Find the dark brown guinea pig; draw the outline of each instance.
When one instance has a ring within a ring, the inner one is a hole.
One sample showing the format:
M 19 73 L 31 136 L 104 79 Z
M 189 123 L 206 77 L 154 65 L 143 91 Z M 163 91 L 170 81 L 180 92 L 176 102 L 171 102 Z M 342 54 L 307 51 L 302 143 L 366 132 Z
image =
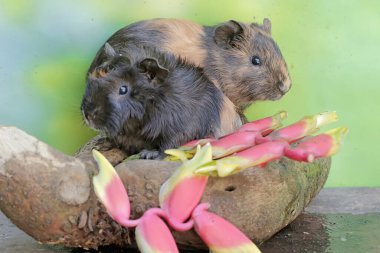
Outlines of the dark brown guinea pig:
M 136 47 L 117 55 L 111 46 L 106 45 L 105 52 L 108 58 L 102 65 L 90 73 L 81 108 L 86 123 L 92 128 L 102 132 L 112 140 L 116 145 L 124 150 L 129 154 L 140 153 L 140 158 L 151 159 L 162 158 L 164 150 L 177 147 L 191 140 L 207 137 L 218 137 L 234 130 L 241 125 L 240 118 L 233 105 L 227 103 L 224 94 L 203 74 L 202 70 L 186 63 L 172 55 L 164 54 L 145 48 Z M 229 123 L 222 125 L 221 121 Z
M 242 109 L 253 102 L 260 100 L 276 100 L 282 97 L 291 87 L 291 81 L 286 64 L 278 47 L 271 36 L 271 24 L 268 19 L 264 19 L 263 25 L 244 23 L 232 20 L 215 26 L 201 26 L 191 21 L 172 19 L 152 19 L 138 22 L 122 28 L 110 37 L 107 41 L 118 53 L 133 45 L 142 45 L 173 54 L 184 59 L 189 62 L 203 68 L 205 73 L 214 84 L 221 88 L 225 95 L 237 106 Z M 107 59 L 102 46 L 91 65 L 90 72 L 103 63 Z

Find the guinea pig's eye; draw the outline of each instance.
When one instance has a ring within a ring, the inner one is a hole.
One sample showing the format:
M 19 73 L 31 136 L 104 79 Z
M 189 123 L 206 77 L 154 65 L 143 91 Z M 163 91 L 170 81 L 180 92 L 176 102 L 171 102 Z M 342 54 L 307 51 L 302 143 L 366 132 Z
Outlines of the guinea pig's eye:
M 253 56 L 252 59 L 252 64 L 258 66 L 262 65 L 261 64 L 261 59 L 257 56 Z
M 119 92 L 120 95 L 124 95 L 127 94 L 128 90 L 128 87 L 124 85 L 120 87 Z

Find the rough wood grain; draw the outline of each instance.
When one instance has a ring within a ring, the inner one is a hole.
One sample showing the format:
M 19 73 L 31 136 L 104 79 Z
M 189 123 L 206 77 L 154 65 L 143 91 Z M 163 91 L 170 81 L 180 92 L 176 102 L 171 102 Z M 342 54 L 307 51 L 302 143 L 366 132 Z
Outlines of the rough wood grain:
M 133 232 L 122 228 L 112 221 L 98 201 L 92 189 L 91 178 L 97 170 L 89 151 L 94 146 L 101 145 L 101 141 L 97 138 L 79 152 L 76 157 L 68 156 L 52 148 L 33 137 L 14 127 L 0 127 L 0 210 L 9 217 L 14 224 L 40 242 L 87 248 L 95 248 L 101 245 L 115 244 L 126 246 L 134 243 Z M 211 210 L 234 223 L 256 242 L 261 242 L 269 238 L 297 217 L 304 208 L 321 189 L 327 177 L 330 166 L 330 159 L 319 159 L 309 165 L 284 158 L 267 165 L 265 169 L 253 168 L 227 178 L 210 180 L 202 201 L 211 202 Z M 129 192 L 132 208 L 132 217 L 139 217 L 147 208 L 158 206 L 158 193 L 160 185 L 168 178 L 179 164 L 171 162 L 136 160 L 119 164 L 116 168 Z M 175 233 L 176 240 L 182 248 L 204 248 L 203 242 L 192 232 Z M 125 154 L 119 150 L 115 149 L 103 153 L 116 165 L 125 158 Z

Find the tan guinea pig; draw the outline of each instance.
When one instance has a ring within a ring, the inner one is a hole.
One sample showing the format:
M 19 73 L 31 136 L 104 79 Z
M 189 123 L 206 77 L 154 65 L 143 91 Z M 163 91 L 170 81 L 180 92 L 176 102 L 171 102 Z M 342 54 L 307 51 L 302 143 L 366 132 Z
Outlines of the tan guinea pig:
M 204 69 L 205 74 L 217 86 L 221 88 L 224 94 L 241 110 L 255 101 L 262 100 L 278 100 L 291 88 L 291 81 L 285 61 L 277 45 L 271 36 L 271 22 L 264 18 L 263 25 L 244 23 L 232 20 L 215 26 L 202 26 L 191 21 L 172 19 L 152 19 L 131 24 L 121 29 L 111 36 L 107 41 L 117 53 L 121 53 L 131 45 L 141 45 L 154 48 L 164 52 L 169 52 L 184 59 L 189 62 Z M 107 59 L 103 45 L 98 52 L 89 69 L 90 74 L 97 67 L 103 64 Z

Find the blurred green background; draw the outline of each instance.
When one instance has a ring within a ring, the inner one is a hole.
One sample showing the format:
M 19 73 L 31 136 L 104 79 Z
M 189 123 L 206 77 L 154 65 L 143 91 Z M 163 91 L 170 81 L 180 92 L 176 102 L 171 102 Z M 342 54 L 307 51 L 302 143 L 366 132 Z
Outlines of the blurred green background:
M 0 125 L 14 125 L 41 139 L 60 150 L 72 154 L 95 133 L 88 129 L 82 122 L 79 107 L 85 84 L 85 73 L 97 50 L 107 38 L 120 28 L 134 21 L 158 17 L 171 17 L 189 19 L 208 25 L 213 25 L 230 19 L 261 22 L 264 17 L 271 18 L 273 36 L 278 43 L 288 64 L 293 82 L 292 90 L 280 101 L 256 103 L 247 110 L 248 119 L 254 119 L 270 115 L 281 110 L 287 110 L 289 114 L 288 124 L 306 115 L 328 110 L 337 110 L 341 121 L 330 126 L 347 125 L 350 129 L 343 150 L 334 157 L 331 171 L 326 187 L 355 186 L 380 186 L 380 154 L 377 147 L 380 142 L 379 126 L 380 122 L 380 2 L 368 0 L 362 1 L 339 0 L 305 1 L 244 0 L 236 1 L 170 1 L 133 1 L 119 0 L 115 1 L 95 0 L 74 1 L 28 0 L 0 0 Z

